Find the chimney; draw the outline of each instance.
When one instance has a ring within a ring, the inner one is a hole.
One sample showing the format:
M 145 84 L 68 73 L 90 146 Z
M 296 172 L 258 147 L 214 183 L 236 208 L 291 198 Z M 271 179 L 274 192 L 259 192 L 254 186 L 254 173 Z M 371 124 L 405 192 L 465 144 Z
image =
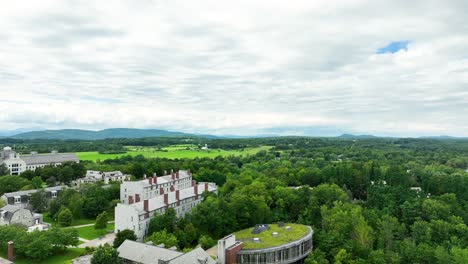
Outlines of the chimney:
M 166 194 L 168 193 L 164 194 L 164 202 L 167 208 L 168 204 L 168 194 Z
M 176 194 L 177 206 L 181 205 L 180 204 L 180 201 L 179 203 L 180 199 L 180 191 L 178 190 L 176 190 Z
M 135 194 L 135 201 L 136 203 L 140 202 L 140 195 L 139 194 Z
M 175 175 L 172 171 L 171 173 L 171 177 L 174 182 L 175 179 Z
M 164 188 L 160 188 L 159 195 L 165 194 L 164 193 Z
M 174 185 L 171 185 L 170 187 L 170 191 L 173 192 L 175 189 Z
M 179 171 L 177 171 L 176 174 L 176 178 L 179 179 Z
M 128 202 L 129 204 L 133 204 L 134 203 L 133 196 L 129 196 L 128 198 Z
M 158 184 L 157 181 L 158 183 L 157 178 L 158 180 L 157 176 L 154 176 L 153 179 L 153 183 L 157 185 Z
M 153 174 L 153 177 L 157 177 L 157 175 L 155 171 Z
M 175 173 L 174 172 L 173 168 L 172 170 L 171 168 L 171 174 Z
M 164 174 L 163 172 L 164 175 L 163 176 L 167 175 L 167 170 L 164 170 Z
M 149 202 L 146 198 L 144 201 L 144 202 L 143 206 L 144 204 L 144 210 L 145 212 L 149 212 Z
M 195 180 L 192 180 L 192 187 L 196 185 L 196 184 Z
M 153 183 L 153 178 L 151 177 L 148 178 L 148 182 L 151 186 Z
M 192 186 L 194 187 L 194 192 L 196 197 L 198 197 L 198 186 L 196 185 Z
M 207 192 L 208 190 L 208 183 L 205 183 L 204 186 L 204 191 Z
M 190 176 L 191 174 L 191 170 L 189 169 L 188 168 L 187 172 Z
M 14 242 L 13 241 L 9 241 L 8 244 L 8 260 L 12 262 L 13 262 L 14 258 L 13 246 Z
M 147 175 L 146 174 L 143 175 L 144 177 L 145 180 L 147 177 Z

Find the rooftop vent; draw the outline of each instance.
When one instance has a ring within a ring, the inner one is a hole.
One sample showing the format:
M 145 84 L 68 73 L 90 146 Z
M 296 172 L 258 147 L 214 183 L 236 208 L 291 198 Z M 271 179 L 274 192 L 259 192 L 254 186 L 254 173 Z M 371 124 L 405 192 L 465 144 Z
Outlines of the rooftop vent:
M 253 242 L 255 243 L 259 243 L 260 241 L 260 239 L 258 238 L 253 238 Z
M 278 232 L 273 232 L 272 235 L 274 237 L 278 237 Z

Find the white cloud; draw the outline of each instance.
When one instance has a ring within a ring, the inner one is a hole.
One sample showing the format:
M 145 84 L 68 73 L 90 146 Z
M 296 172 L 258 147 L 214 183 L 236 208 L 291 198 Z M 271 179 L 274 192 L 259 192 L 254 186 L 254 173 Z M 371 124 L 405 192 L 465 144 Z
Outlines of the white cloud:
M 0 130 L 28 127 L 63 128 L 148 127 L 206 133 L 249 134 L 275 130 L 302 133 L 331 134 L 343 132 L 409 136 L 439 134 L 468 136 L 468 27 L 465 23 L 468 11 L 466 1 L 253 1 L 111 1 L 47 1 L 5 4 L 0 11 L 0 52 L 1 108 L 10 110 L 0 112 Z M 376 54 L 377 50 L 391 41 L 411 40 L 408 49 L 396 53 Z

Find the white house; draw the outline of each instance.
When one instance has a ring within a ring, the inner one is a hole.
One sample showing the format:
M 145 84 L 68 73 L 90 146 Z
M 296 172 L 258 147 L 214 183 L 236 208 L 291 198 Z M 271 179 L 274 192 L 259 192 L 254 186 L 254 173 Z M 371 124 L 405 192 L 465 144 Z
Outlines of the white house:
M 38 154 L 37 152 L 33 152 L 29 155 L 21 155 L 15 151 L 10 147 L 6 146 L 8 147 L 4 147 L 2 152 L 0 152 L 0 164 L 4 164 L 9 170 L 11 175 L 19 175 L 23 172 L 27 170 L 34 170 L 37 168 L 43 167 L 47 165 L 59 165 L 65 162 L 74 162 L 78 163 L 79 160 L 76 154 L 70 153 L 58 153 L 57 151 L 53 151 L 49 154 Z

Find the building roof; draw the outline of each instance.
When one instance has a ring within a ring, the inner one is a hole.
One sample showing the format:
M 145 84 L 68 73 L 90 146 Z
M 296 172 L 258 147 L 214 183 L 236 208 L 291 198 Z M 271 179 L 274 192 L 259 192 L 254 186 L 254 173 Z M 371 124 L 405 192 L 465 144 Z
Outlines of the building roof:
M 173 181 L 172 178 L 171 174 L 167 174 L 169 175 L 159 176 L 157 176 L 157 184 L 161 184 L 168 183 Z M 141 185 L 144 187 L 149 187 L 151 186 L 148 181 L 148 179 L 141 179 L 143 180 L 135 181 L 128 181 L 123 184 L 126 184 Z M 191 174 L 187 173 L 189 172 L 185 170 L 179 170 L 179 180 L 182 179 L 186 178 L 191 177 Z
M 0 258 L 0 264 L 12 264 L 14 263 L 10 261 L 1 257 Z
M 157 260 L 160 259 L 165 260 L 169 260 L 184 254 L 180 252 L 158 247 L 129 240 L 126 240 L 117 250 L 119 253 L 119 257 L 139 263 L 145 264 L 149 264 L 158 263 Z
M 237 241 L 241 241 L 243 244 L 242 250 L 258 249 L 269 248 L 278 246 L 292 242 L 300 239 L 308 235 L 313 230 L 308 226 L 298 224 L 286 223 L 282 226 L 275 224 L 269 224 L 270 229 L 264 231 L 258 234 L 253 234 L 252 231 L 256 228 L 251 228 L 240 231 L 234 233 Z M 254 242 L 254 238 L 259 238 L 259 242 Z M 274 232 L 278 233 L 276 237 L 271 234 Z M 289 231 L 285 230 L 290 227 Z
M 208 254 L 208 253 L 201 248 L 197 248 L 185 254 L 174 250 L 159 247 L 147 244 L 145 244 L 129 240 L 127 240 L 117 249 L 119 253 L 119 257 L 139 263 L 146 264 L 151 264 L 158 263 L 158 260 L 163 260 L 168 261 L 169 264 L 217 264 Z
M 9 222 L 16 211 L 23 209 L 19 206 L 13 205 L 7 205 L 1 208 L 0 209 L 0 213 L 4 214 L 4 219 L 8 221 Z
M 55 154 L 43 154 L 25 155 L 21 155 L 20 158 L 28 165 L 42 164 L 61 163 L 70 161 L 73 162 L 78 162 L 79 160 L 76 154 L 72 153 L 59 153 Z
M 28 195 L 30 194 L 38 191 L 38 189 L 34 189 L 30 190 L 27 190 L 14 192 L 6 193 L 3 195 L 6 197 L 12 197 L 24 195 Z M 65 186 L 53 186 L 55 187 L 50 187 L 44 188 L 44 190 L 45 192 L 62 190 L 63 189 L 68 188 Z
M 148 200 L 148 210 L 153 211 L 165 207 L 164 199 L 164 195 L 159 195 Z M 179 190 L 179 199 L 182 200 L 193 197 L 195 197 L 194 187 L 190 187 L 183 189 Z M 130 205 L 126 205 L 137 209 L 140 215 L 145 213 L 144 208 L 144 200 Z M 177 202 L 176 195 L 176 191 L 166 193 L 168 194 L 168 203 L 171 204 Z M 205 183 L 200 183 L 195 187 L 197 187 L 199 196 L 203 193 L 205 189 Z M 216 184 L 212 183 L 208 183 L 208 191 L 213 192 L 217 190 Z M 122 203 L 118 205 L 124 206 Z

